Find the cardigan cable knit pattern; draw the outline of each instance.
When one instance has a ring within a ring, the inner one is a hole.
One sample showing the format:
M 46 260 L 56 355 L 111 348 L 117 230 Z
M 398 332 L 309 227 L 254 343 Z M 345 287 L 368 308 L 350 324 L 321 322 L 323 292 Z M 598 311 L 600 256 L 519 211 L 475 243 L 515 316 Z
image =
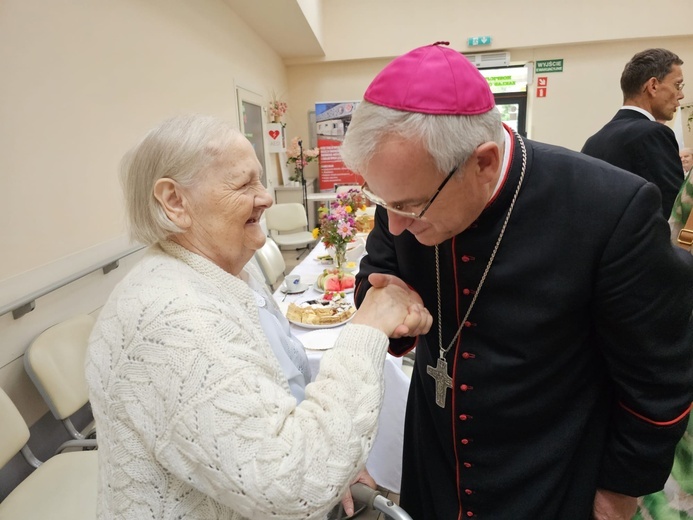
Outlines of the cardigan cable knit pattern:
M 254 295 L 246 283 L 207 260 L 169 241 L 153 246 L 111 294 L 92 333 L 87 356 L 86 373 L 99 436 L 98 519 L 297 519 L 325 517 L 363 466 L 374 439 L 383 392 L 383 366 L 389 339 L 382 332 L 368 326 L 348 324 L 342 331 L 335 347 L 324 355 L 317 380 L 306 387 L 306 399 L 298 406 L 261 327 Z

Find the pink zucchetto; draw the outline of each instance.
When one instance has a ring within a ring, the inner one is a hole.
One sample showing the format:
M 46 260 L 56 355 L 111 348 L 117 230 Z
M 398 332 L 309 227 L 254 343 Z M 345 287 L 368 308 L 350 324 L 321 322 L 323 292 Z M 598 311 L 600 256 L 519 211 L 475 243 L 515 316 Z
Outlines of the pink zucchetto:
M 493 108 L 495 104 L 493 95 L 486 80 L 472 63 L 460 53 L 443 45 L 448 45 L 448 42 L 438 42 L 432 45 L 417 48 L 395 59 L 382 70 L 370 84 L 364 95 L 364 99 L 374 104 L 402 111 L 440 115 L 475 115 L 487 112 Z

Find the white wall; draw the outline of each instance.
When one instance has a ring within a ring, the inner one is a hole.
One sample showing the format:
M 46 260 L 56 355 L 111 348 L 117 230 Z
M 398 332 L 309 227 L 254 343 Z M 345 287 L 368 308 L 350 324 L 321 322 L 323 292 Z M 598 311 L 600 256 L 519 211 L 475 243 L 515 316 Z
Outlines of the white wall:
M 524 2 L 513 0 L 487 0 L 483 2 L 468 0 L 322 0 L 322 15 L 323 25 L 321 43 L 325 53 L 324 61 L 346 60 L 391 57 L 399 55 L 413 48 L 442 40 L 450 41 L 451 45 L 460 51 L 501 50 L 592 42 L 615 41 L 636 38 L 656 38 L 664 36 L 690 36 L 693 5 L 689 0 L 658 0 L 655 4 L 648 0 L 581 0 L 577 1 L 535 0 Z M 491 35 L 493 44 L 488 47 L 467 48 L 467 38 Z
M 3 0 L 0 10 L 0 207 L 4 218 L 0 231 L 0 307 L 48 281 L 60 278 L 128 246 L 116 166 L 122 156 L 145 132 L 163 118 L 183 112 L 207 112 L 237 122 L 235 85 L 251 90 L 268 100 L 272 91 L 287 91 L 285 68 L 277 54 L 220 0 L 88 0 Z M 29 341 L 41 330 L 72 313 L 95 311 L 133 260 L 129 259 L 109 276 L 97 273 L 37 301 L 37 310 L 15 321 L 9 313 L 0 317 L 0 384 L 20 405 L 30 423 L 45 410 L 23 372 L 21 356 Z M 275 163 L 270 161 L 268 177 L 276 180 Z
M 548 95 L 544 98 L 536 98 L 536 76 L 528 91 L 529 136 L 536 140 L 580 150 L 586 139 L 610 120 L 622 103 L 619 79 L 625 63 L 636 53 L 649 47 L 664 47 L 678 54 L 685 62 L 683 66 L 684 75 L 693 78 L 693 36 L 564 45 L 555 45 L 510 50 L 512 64 L 517 65 L 538 60 L 562 58 L 564 62 L 564 72 L 544 74 L 548 79 Z M 369 83 L 392 58 L 321 62 L 291 65 L 287 67 L 292 107 L 287 129 L 290 135 L 308 136 L 307 112 L 313 110 L 316 101 L 360 100 Z M 693 99 L 693 86 L 683 91 L 690 92 L 689 99 Z M 419 45 L 413 43 L 408 51 Z
M 237 122 L 235 85 L 240 85 L 269 99 L 270 92 L 287 90 L 284 66 L 278 56 L 220 0 L 133 0 L 76 2 L 69 0 L 4 0 L 0 14 L 0 202 L 6 220 L 0 231 L 0 243 L 6 254 L 0 255 L 0 281 L 107 240 L 124 234 L 122 206 L 116 175 L 117 164 L 125 151 L 159 120 L 177 113 L 194 111 L 215 114 Z

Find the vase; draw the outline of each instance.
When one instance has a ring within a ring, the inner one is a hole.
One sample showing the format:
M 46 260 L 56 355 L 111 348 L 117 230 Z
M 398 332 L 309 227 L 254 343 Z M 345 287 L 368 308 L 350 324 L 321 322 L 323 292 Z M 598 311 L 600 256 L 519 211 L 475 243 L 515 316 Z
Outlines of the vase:
M 334 265 L 340 270 L 346 263 L 346 257 L 347 243 L 334 244 Z

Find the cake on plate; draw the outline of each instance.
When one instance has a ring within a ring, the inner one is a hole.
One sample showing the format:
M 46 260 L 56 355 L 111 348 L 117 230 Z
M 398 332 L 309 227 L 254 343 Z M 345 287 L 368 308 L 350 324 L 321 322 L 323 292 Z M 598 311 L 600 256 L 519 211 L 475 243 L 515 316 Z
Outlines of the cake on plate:
M 341 299 L 337 300 L 324 300 L 311 300 L 295 303 L 290 303 L 287 312 L 287 319 L 293 322 L 314 325 L 332 325 L 344 322 L 350 318 L 356 310 L 354 306 L 350 303 Z

